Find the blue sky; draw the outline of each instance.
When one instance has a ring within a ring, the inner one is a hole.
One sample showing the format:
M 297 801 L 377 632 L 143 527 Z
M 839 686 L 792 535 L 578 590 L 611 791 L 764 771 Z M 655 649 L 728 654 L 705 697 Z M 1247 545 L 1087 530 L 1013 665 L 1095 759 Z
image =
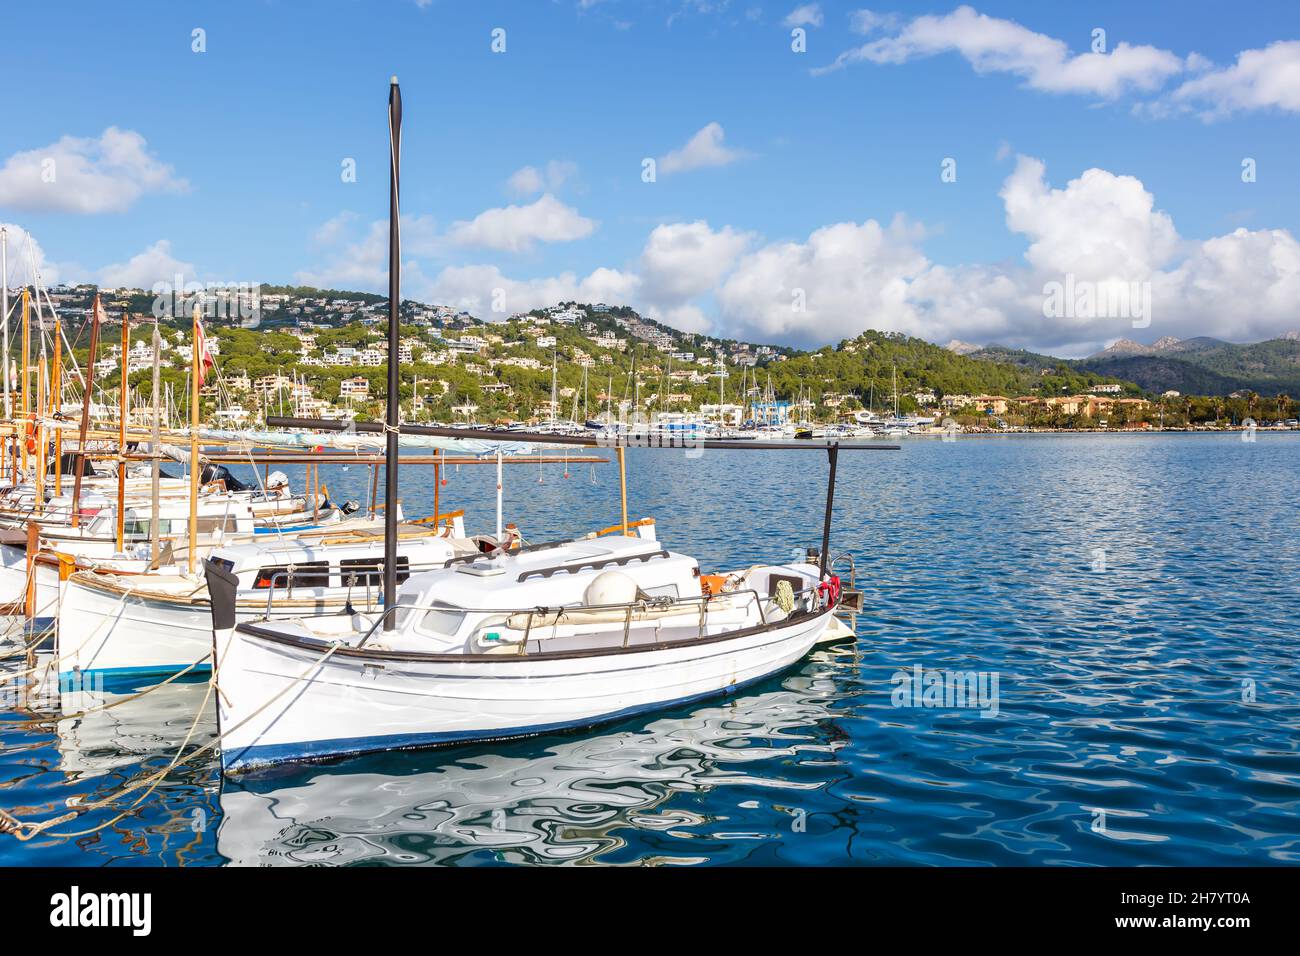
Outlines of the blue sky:
M 1245 341 L 1300 328 L 1296 234 L 1300 219 L 1300 42 L 1300 8 L 1288 3 L 979 3 L 967 12 L 947 4 L 800 3 L 645 0 L 282 2 L 172 3 L 19 5 L 5 11 L 10 84 L 0 148 L 0 219 L 38 242 L 48 277 L 142 284 L 184 267 L 187 279 L 315 283 L 383 289 L 381 221 L 386 214 L 386 82 L 398 74 L 405 98 L 404 183 L 409 294 L 489 313 L 495 288 L 513 312 L 572 295 L 624 300 L 682 327 L 807 345 L 833 341 L 866 327 L 1080 353 L 1118 337 L 1211 334 Z M 1154 299 L 1147 325 L 1126 315 L 1045 317 L 1040 307 L 1044 283 L 1067 274 L 1079 282 L 1148 284 Z M 32 178 L 43 156 L 57 157 L 55 184 Z M 1107 31 L 1104 56 L 1080 62 L 1099 27 Z M 356 183 L 341 180 L 341 162 L 356 159 Z M 656 181 L 643 182 L 643 159 L 658 161 Z M 794 28 L 806 31 L 806 53 L 792 51 Z M 194 28 L 205 30 L 206 52 L 192 52 Z M 955 159 L 956 181 L 942 181 L 943 160 Z M 1255 160 L 1255 181 L 1242 182 L 1242 160 Z M 864 55 L 831 70 L 838 57 L 866 47 Z M 505 52 L 491 50 L 495 28 L 504 29 Z

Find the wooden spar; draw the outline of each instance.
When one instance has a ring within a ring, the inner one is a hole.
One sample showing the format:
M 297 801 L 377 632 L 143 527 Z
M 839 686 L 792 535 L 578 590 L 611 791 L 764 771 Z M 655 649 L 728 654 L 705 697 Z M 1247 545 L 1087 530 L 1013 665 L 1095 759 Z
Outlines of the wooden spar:
M 21 385 L 22 403 L 22 416 L 26 427 L 30 427 L 30 398 L 29 365 L 30 337 L 29 304 L 30 299 L 28 289 L 24 287 L 22 297 L 22 325 L 21 346 L 22 350 L 21 363 L 22 381 Z M 28 455 L 26 447 L 25 436 L 20 438 L 21 448 L 21 471 L 25 473 L 28 465 Z M 15 467 L 15 484 L 17 484 L 19 470 Z
M 12 421 L 10 369 L 9 302 L 7 251 L 7 229 L 0 225 L 0 321 L 3 327 L 2 336 L 3 359 L 0 363 L 0 373 L 3 377 L 3 414 L 6 421 Z M 5 456 L 4 445 L 0 443 L 0 475 L 5 474 Z
M 29 521 L 27 525 L 27 545 L 26 549 L 27 563 L 27 579 L 24 600 L 24 615 L 30 622 L 35 616 L 36 592 L 36 584 L 37 574 L 35 566 L 40 549 L 40 542 L 39 525 L 34 521 Z
M 389 609 L 396 603 L 397 585 L 397 532 L 399 445 L 398 440 L 400 384 L 400 159 L 402 104 L 398 79 L 393 75 L 390 85 L 389 109 L 390 149 L 389 271 L 389 308 L 386 431 L 386 466 L 385 541 L 383 571 L 384 606 Z M 395 615 L 384 614 L 383 628 L 386 633 L 395 627 Z
M 37 491 L 36 502 L 36 510 L 38 514 L 43 513 L 44 505 L 45 476 L 46 474 L 44 448 L 45 438 L 46 390 L 47 386 L 46 363 L 45 356 L 40 357 L 37 367 L 37 424 L 35 434 L 37 449 L 34 464 Z
M 61 323 L 56 313 L 54 320 L 54 348 L 52 360 L 51 386 L 52 398 L 52 412 L 56 417 L 61 413 L 62 405 L 61 379 L 62 375 L 61 358 Z M 62 428 L 54 428 L 55 496 L 62 494 Z
M 435 458 L 434 467 L 434 502 L 433 521 L 435 525 L 438 521 L 440 506 L 440 496 L 442 459 L 442 453 L 440 450 Z
M 80 511 L 80 498 L 86 455 L 87 432 L 89 425 L 90 404 L 92 398 L 94 370 L 97 354 L 101 308 L 100 295 L 97 290 L 93 304 L 88 358 L 83 380 L 83 399 L 79 433 L 78 452 L 74 469 L 74 488 L 72 505 L 71 524 L 73 528 L 79 527 Z
M 188 527 L 188 570 L 192 574 L 195 568 L 195 557 L 197 550 L 197 518 L 200 470 L 198 446 L 199 400 L 200 380 L 203 370 L 201 365 L 199 324 L 200 318 L 199 308 L 196 304 L 193 312 L 192 331 L 192 357 L 190 411 L 190 501 Z
M 622 531 L 623 536 L 629 536 L 627 494 L 625 448 L 621 446 L 616 449 L 619 472 L 621 505 Z
M 371 488 L 369 510 L 369 517 L 373 520 L 376 515 L 377 511 L 378 481 L 378 464 L 372 465 Z
M 820 559 L 820 578 L 825 579 L 828 571 L 830 538 L 837 467 L 838 447 L 833 444 L 827 448 L 829 466 L 829 470 Z
M 128 390 L 129 315 L 124 307 L 121 318 L 121 349 L 120 364 L 118 462 L 116 529 L 116 553 L 123 553 L 125 519 L 126 435 L 128 411 Z M 153 524 L 157 521 L 156 513 L 153 517 Z
M 496 468 L 496 541 L 501 542 L 503 535 L 503 480 L 502 453 L 498 449 L 495 460 Z
M 151 472 L 151 549 L 151 566 L 156 566 L 160 556 L 160 523 L 158 519 L 160 507 L 160 485 L 161 465 L 159 456 L 160 434 L 160 364 L 161 338 L 157 322 L 155 321 L 152 338 L 153 354 L 151 399 L 152 403 L 151 450 L 152 463 Z

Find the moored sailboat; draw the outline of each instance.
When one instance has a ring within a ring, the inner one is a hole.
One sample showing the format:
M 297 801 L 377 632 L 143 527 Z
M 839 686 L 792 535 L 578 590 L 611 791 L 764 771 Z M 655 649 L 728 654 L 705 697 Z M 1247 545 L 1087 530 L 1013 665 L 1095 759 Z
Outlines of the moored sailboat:
M 241 623 L 238 619 L 239 576 L 212 559 L 205 563 L 212 614 L 213 649 L 222 767 L 229 772 L 274 763 L 370 751 L 512 737 L 584 726 L 732 690 L 788 667 L 820 640 L 847 632 L 835 617 L 841 601 L 841 581 L 830 572 L 829 543 L 838 445 L 701 439 L 700 448 L 826 449 L 830 469 L 821 549 L 807 561 L 757 566 L 729 574 L 704 575 L 696 558 L 664 549 L 648 524 L 634 530 L 628 521 L 624 448 L 619 438 L 502 431 L 503 440 L 589 446 L 614 443 L 619 456 L 623 533 L 602 539 L 558 542 L 461 560 L 411 577 L 397 590 L 394 524 L 390 508 L 385 529 L 384 606 L 378 613 L 327 614 Z M 386 423 L 355 423 L 356 430 L 383 431 L 388 444 L 387 493 L 390 504 L 397 498 L 398 433 L 461 438 L 461 429 L 402 425 L 397 414 L 397 345 L 399 278 L 400 93 L 395 77 L 390 87 L 389 397 Z M 336 423 L 268 418 L 268 426 L 334 428 Z

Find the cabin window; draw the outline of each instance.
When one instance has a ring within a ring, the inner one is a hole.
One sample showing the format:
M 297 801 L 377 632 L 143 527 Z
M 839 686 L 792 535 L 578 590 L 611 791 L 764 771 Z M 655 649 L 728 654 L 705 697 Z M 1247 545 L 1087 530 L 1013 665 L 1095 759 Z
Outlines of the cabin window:
M 235 519 L 228 515 L 221 517 L 200 517 L 197 522 L 197 532 L 210 534 L 217 531 L 228 532 L 233 532 L 237 530 Z
M 319 561 L 295 564 L 290 578 L 290 566 L 268 566 L 259 570 L 253 588 L 267 589 L 272 588 L 280 589 L 292 586 L 301 587 L 328 587 L 330 578 L 328 561 Z
M 661 598 L 665 597 L 675 601 L 680 597 L 679 589 L 675 583 L 643 589 L 643 593 L 653 598 Z
M 123 533 L 125 537 L 143 537 L 150 535 L 150 523 L 146 520 L 125 520 L 123 526 Z
M 362 587 L 378 587 L 383 585 L 382 558 L 367 557 L 364 558 L 340 560 L 341 585 L 345 587 L 349 586 Z M 399 584 L 410 578 L 410 568 L 409 557 L 399 556 L 397 560 L 397 570 L 396 579 Z M 355 574 L 355 582 L 350 580 Z
M 450 607 L 435 607 L 426 612 L 420 624 L 420 628 L 425 631 L 445 635 L 454 636 L 459 630 L 465 619 L 466 613 L 458 608 Z

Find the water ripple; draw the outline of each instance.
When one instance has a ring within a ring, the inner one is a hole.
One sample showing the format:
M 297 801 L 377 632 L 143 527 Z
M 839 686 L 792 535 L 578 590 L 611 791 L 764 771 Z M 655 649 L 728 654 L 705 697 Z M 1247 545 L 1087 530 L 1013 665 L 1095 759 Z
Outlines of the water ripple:
M 86 841 L 0 839 L 2 864 L 471 865 L 929 864 L 1216 865 L 1300 862 L 1300 696 L 1295 649 L 1298 518 L 1291 497 L 1300 483 L 1300 439 L 1263 434 L 1253 446 L 1221 436 L 1040 437 L 912 443 L 899 454 L 842 455 L 834 550 L 852 552 L 866 603 L 855 642 L 820 649 L 798 666 L 737 696 L 575 735 L 441 751 L 386 754 L 223 782 L 212 763 L 180 770 L 138 811 Z M 638 513 L 657 515 L 665 541 L 714 565 L 740 565 L 818 542 L 822 463 L 804 455 L 711 453 L 697 459 L 633 452 L 630 491 Z M 163 765 L 204 699 L 203 685 L 180 683 L 109 712 L 69 721 L 33 707 L 0 711 L 0 806 L 35 820 L 63 813 L 70 798 L 108 796 L 136 773 Z M 507 483 L 506 509 L 534 540 L 611 523 L 618 496 L 612 469 L 566 482 L 559 464 Z M 970 672 L 997 677 L 996 707 L 898 706 L 899 675 Z M 451 473 L 444 494 L 481 526 L 492 522 L 492 470 L 468 467 Z M 361 497 L 369 481 L 364 468 L 323 476 L 342 496 Z M 404 486 L 409 510 L 418 511 L 428 485 L 409 468 Z M 195 741 L 211 740 L 212 714 L 204 714 Z M 108 819 L 107 809 L 85 814 L 78 828 Z

